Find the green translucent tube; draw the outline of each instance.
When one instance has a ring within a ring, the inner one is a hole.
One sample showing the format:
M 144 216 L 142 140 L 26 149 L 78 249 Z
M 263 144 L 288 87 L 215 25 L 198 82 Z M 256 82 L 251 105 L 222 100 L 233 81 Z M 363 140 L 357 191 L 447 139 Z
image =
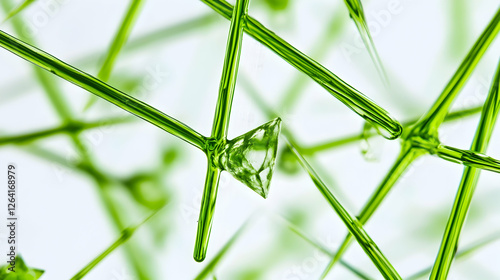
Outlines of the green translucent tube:
M 430 279 L 446 279 L 452 263 L 458 243 L 459 238 L 473 195 L 476 186 L 480 175 L 480 170 L 473 165 L 465 167 L 462 177 L 455 200 L 443 237 L 439 251 L 433 267 Z M 500 79 L 500 63 L 499 63 L 488 95 L 481 116 L 471 147 L 471 151 L 486 152 L 500 108 L 500 95 L 499 91 Z
M 193 255 L 195 260 L 200 262 L 205 259 L 210 234 L 214 211 L 220 174 L 220 168 L 216 164 L 216 160 L 219 156 L 219 153 L 226 143 L 232 103 L 237 75 L 242 43 L 244 20 L 244 16 L 247 12 L 249 0 L 238 0 L 236 3 L 236 9 L 232 16 L 230 29 L 227 41 L 226 52 L 219 92 L 210 141 L 208 141 L 205 149 L 208 159 L 207 173 L 198 223 L 198 227 L 194 253 Z
M 97 75 L 99 79 L 105 82 L 109 80 L 112 71 L 116 60 L 120 52 L 127 41 L 136 20 L 143 5 L 144 1 L 142 0 L 132 0 L 129 7 L 119 28 L 110 46 L 106 55 L 103 63 Z M 97 99 L 91 95 L 85 107 L 86 110 L 91 107 Z
M 69 65 L 54 57 L 0 30 L 0 46 L 5 49 L 38 66 L 80 87 L 143 119 L 191 144 L 200 149 L 203 149 L 205 145 L 205 137 L 186 125 L 172 117 L 165 114 L 149 105 L 130 96 L 118 90 L 96 78 L 74 67 Z
M 387 112 L 361 93 L 338 77 L 323 66 L 299 51 L 287 42 L 265 27 L 259 22 L 250 16 L 246 16 L 245 31 L 251 36 L 269 48 L 290 64 L 310 77 L 334 96 L 356 113 L 374 125 L 378 132 L 388 139 L 394 139 L 400 136 L 402 132 L 402 128 L 400 124 L 390 116 Z M 217 12 L 226 18 L 230 20 L 233 10 L 232 5 L 222 0 L 201 0 Z
M 375 243 L 363 228 L 362 221 L 360 221 L 348 212 L 330 191 L 296 148 L 289 142 L 290 148 L 297 158 L 302 166 L 308 173 L 311 178 L 318 189 L 335 211 L 362 248 L 378 269 L 385 279 L 402 279 L 392 265 L 383 254 Z

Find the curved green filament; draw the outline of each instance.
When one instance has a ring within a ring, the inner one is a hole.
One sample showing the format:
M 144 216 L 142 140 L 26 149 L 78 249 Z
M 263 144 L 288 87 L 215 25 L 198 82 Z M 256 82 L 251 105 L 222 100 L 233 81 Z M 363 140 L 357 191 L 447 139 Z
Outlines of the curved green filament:
M 121 50 L 127 41 L 134 24 L 137 18 L 142 5 L 145 2 L 142 0 L 132 0 L 125 16 L 111 44 L 105 57 L 104 62 L 101 67 L 96 77 L 105 82 L 109 80 L 113 67 L 118 56 Z M 85 106 L 85 110 L 86 109 L 90 108 L 94 103 L 97 100 L 95 96 L 90 96 L 89 100 Z
M 310 77 L 334 96 L 356 113 L 374 125 L 378 132 L 388 139 L 394 139 L 400 136 L 402 132 L 402 128 L 400 124 L 390 116 L 387 112 L 361 93 L 338 77 L 323 66 L 299 51 L 287 42 L 265 27 L 259 22 L 250 16 L 246 16 L 245 31 L 251 36 L 269 48 L 290 64 Z M 217 12 L 228 19 L 232 16 L 233 6 L 222 0 L 201 0 Z
M 128 95 L 118 90 L 96 78 L 74 67 L 67 64 L 51 55 L 24 42 L 0 30 L 0 46 L 9 51 L 34 64 L 76 85 L 98 96 L 131 113 L 174 135 L 200 149 L 203 149 L 205 145 L 205 137 L 186 125 L 172 117 L 165 114 L 151 106 Z
M 218 153 L 225 144 L 227 140 L 227 133 L 230 117 L 232 103 L 237 75 L 243 35 L 244 17 L 247 12 L 249 0 L 238 0 L 231 20 L 231 24 L 228 37 L 221 81 L 220 85 L 211 138 L 207 143 L 205 149 L 208 159 L 207 173 L 198 223 L 198 228 L 193 257 L 196 261 L 200 262 L 205 259 L 211 229 L 220 173 L 221 171 L 214 161 L 218 158 Z
M 458 243 L 459 236 L 462 228 L 479 178 L 480 170 L 473 166 L 467 166 L 464 170 L 455 200 L 445 231 L 443 238 L 431 275 L 430 279 L 446 279 L 452 263 Z M 500 77 L 500 62 L 494 76 L 490 91 L 487 97 L 481 116 L 471 147 L 471 151 L 485 152 L 489 143 L 500 108 L 500 95 L 499 91 Z

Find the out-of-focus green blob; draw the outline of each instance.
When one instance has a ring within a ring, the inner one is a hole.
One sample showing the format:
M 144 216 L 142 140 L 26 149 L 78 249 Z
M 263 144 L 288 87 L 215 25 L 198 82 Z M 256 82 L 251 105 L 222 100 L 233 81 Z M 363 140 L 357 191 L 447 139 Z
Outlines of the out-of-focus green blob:
M 165 205 L 168 201 L 169 195 L 157 180 L 157 179 L 154 175 L 146 174 L 139 174 L 127 180 L 125 183 L 131 194 L 136 201 L 142 205 L 150 209 L 157 209 Z
M 278 161 L 278 168 L 282 171 L 286 173 L 291 175 L 296 174 L 301 170 L 299 163 L 297 161 L 295 156 L 290 149 L 289 149 L 287 145 L 279 154 Z
M 29 268 L 25 263 L 21 256 L 17 256 L 16 259 L 15 265 L 13 269 L 8 269 L 12 267 L 9 263 L 0 269 L 0 279 L 5 280 L 37 280 L 43 275 L 44 271 L 39 269 Z
M 265 0 L 265 3 L 272 9 L 276 11 L 280 11 L 284 10 L 288 7 L 289 1 L 290 0 Z
M 179 158 L 180 154 L 180 152 L 178 148 L 174 147 L 172 148 L 170 148 L 164 151 L 163 158 L 163 166 L 165 167 L 169 167 Z

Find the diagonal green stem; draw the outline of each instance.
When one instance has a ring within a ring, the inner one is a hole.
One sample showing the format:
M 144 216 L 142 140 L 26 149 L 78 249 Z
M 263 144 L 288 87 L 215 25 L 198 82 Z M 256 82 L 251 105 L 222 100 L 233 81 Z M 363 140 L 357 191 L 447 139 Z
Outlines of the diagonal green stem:
M 118 229 L 122 229 L 123 227 L 122 221 L 116 206 L 116 201 L 108 194 L 109 186 L 109 179 L 101 174 L 94 165 L 90 156 L 90 155 L 79 138 L 77 133 L 70 133 L 69 136 L 77 150 L 81 156 L 81 160 L 80 165 L 88 170 L 88 171 L 98 188 L 98 194 L 106 209 Z M 49 78 L 48 73 L 44 72 L 41 68 L 35 67 L 35 74 L 37 79 L 43 88 L 54 108 L 62 121 L 67 124 L 72 124 L 74 121 L 70 110 L 65 101 L 61 92 L 56 83 L 53 83 Z M 130 262 L 138 276 L 142 278 L 150 278 L 148 270 L 143 266 L 139 265 L 140 256 L 138 255 L 139 251 L 132 247 L 134 244 L 128 244 L 130 245 L 125 247 Z M 15 19 L 14 18 L 13 25 L 18 32 L 20 31 L 21 22 Z M 4 8 L 6 8 L 8 4 L 7 2 L 2 2 Z
M 25 0 L 15 8 L 8 13 L 6 17 L 3 21 L 4 22 L 15 16 L 21 12 L 35 2 L 35 0 Z
M 431 108 L 419 121 L 416 128 L 421 134 L 428 135 L 434 134 L 443 121 L 453 101 L 462 88 L 477 64 L 484 54 L 493 40 L 500 30 L 500 8 L 493 18 L 479 37 L 455 73 Z
M 325 254 L 333 258 L 335 254 L 323 245 L 309 236 L 291 222 L 281 217 L 280 216 L 280 220 L 284 222 L 290 230 L 300 237 L 305 241 L 313 246 L 318 249 Z M 373 279 L 366 274 L 345 261 L 340 259 L 340 264 L 357 276 L 362 279 L 368 280 Z
M 480 170 L 468 165 L 464 171 L 450 216 L 445 230 L 443 238 L 431 275 L 430 279 L 446 279 L 452 263 L 458 243 L 459 236 L 465 220 L 480 174 Z M 500 77 L 500 62 L 494 76 L 491 88 L 486 100 L 481 117 L 471 147 L 471 151 L 485 152 L 489 143 L 500 108 L 500 95 L 499 91 Z
M 205 259 L 211 229 L 220 173 L 220 169 L 217 165 L 218 154 L 227 141 L 227 134 L 238 69 L 242 43 L 244 20 L 248 8 L 249 0 L 238 0 L 236 4 L 236 9 L 232 16 L 230 29 L 227 41 L 226 52 L 220 85 L 211 138 L 207 143 L 205 151 L 207 153 L 208 161 L 207 173 L 198 223 L 198 228 L 194 251 L 194 259 L 200 262 Z
M 186 125 L 172 117 L 165 114 L 149 105 L 130 96 L 116 89 L 96 78 L 71 66 L 52 56 L 0 30 L 0 46 L 28 61 L 70 82 L 102 98 L 135 115 L 174 135 L 200 149 L 205 146 L 205 137 Z
M 308 147 L 303 147 L 301 151 L 306 155 L 310 155 L 330 149 L 336 148 L 356 142 L 365 139 L 370 138 L 377 135 L 371 131 L 367 133 L 362 133 L 346 136 L 335 140 L 313 145 Z M 444 122 L 450 122 L 458 120 L 462 118 L 474 115 L 481 112 L 483 105 L 473 107 L 461 110 L 450 112 L 445 118 Z M 417 123 L 418 119 L 413 119 L 408 121 L 403 122 L 403 127 L 408 127 L 413 125 Z
M 325 57 L 332 44 L 335 39 L 340 37 L 340 30 L 346 25 L 341 15 L 342 9 L 335 8 L 330 21 L 324 31 L 319 37 L 318 41 L 314 43 L 313 48 L 310 53 L 311 58 L 320 61 Z M 299 99 L 309 81 L 308 76 L 299 72 L 292 78 L 279 103 L 281 106 L 282 110 L 287 111 L 292 109 Z
M 492 20 L 476 42 L 463 62 L 430 110 L 417 123 L 411 130 L 403 142 L 402 151 L 397 161 L 382 183 L 365 206 L 359 218 L 362 223 L 365 223 L 382 201 L 389 190 L 409 164 L 417 157 L 426 152 L 434 152 L 446 159 L 454 161 L 460 160 L 461 163 L 467 163 L 473 165 L 480 165 L 491 170 L 496 163 L 482 157 L 474 153 L 456 152 L 459 149 L 444 146 L 437 143 L 436 139 L 437 129 L 444 120 L 449 107 L 482 56 L 500 29 L 500 8 Z M 337 253 L 338 257 L 336 256 L 331 262 L 323 274 L 324 278 L 333 265 L 338 260 L 349 244 L 349 236 L 344 241 Z M 422 143 L 414 142 L 421 140 L 425 142 L 424 146 L 418 146 Z M 419 148 L 417 149 L 412 148 L 413 144 Z
M 80 132 L 84 130 L 96 128 L 109 125 L 128 123 L 133 120 L 129 118 L 118 117 L 116 118 L 112 118 L 89 122 L 79 122 L 75 121 L 55 127 L 33 132 L 16 135 L 0 137 L 0 145 L 14 144 L 18 145 L 24 143 L 41 139 L 63 133 L 73 133 Z
M 247 227 L 252 219 L 252 217 L 250 217 L 236 232 L 225 244 L 214 257 L 194 279 L 197 280 L 201 280 L 206 279 L 209 275 L 215 268 L 226 254 L 233 245 L 240 237 Z
M 374 43 L 370 32 L 366 20 L 362 4 L 360 0 L 344 0 L 345 3 L 349 11 L 351 17 L 355 23 L 359 33 L 368 52 L 382 80 L 386 86 L 389 82 L 388 81 L 387 75 L 380 58 Z
M 480 153 L 470 150 L 464 150 L 456 148 L 443 145 L 439 145 L 436 152 L 436 155 L 446 160 L 463 164 L 467 166 L 490 171 L 500 173 L 500 161 Z
M 140 11 L 141 7 L 144 2 L 143 0 L 132 0 L 129 7 L 111 44 L 105 57 L 104 63 L 102 65 L 97 75 L 97 78 L 105 82 L 108 81 L 110 76 L 117 57 L 127 41 L 136 20 Z M 90 97 L 85 107 L 87 109 L 97 100 L 95 96 L 90 96 Z
M 364 206 L 360 213 L 357 217 L 360 223 L 364 225 L 382 202 L 399 178 L 413 161 L 422 154 L 422 152 L 404 145 L 399 155 L 394 164 L 378 187 Z M 346 237 L 337 251 L 335 257 L 332 259 L 323 273 L 321 279 L 323 279 L 329 272 L 337 261 L 339 261 L 349 246 L 351 241 L 352 235 L 349 233 Z
M 139 50 L 144 51 L 145 48 L 149 48 L 169 39 L 173 39 L 178 36 L 186 35 L 194 31 L 200 31 L 216 22 L 216 15 L 212 13 L 200 16 L 174 24 L 152 30 L 142 35 L 136 37 L 132 37 L 124 47 L 123 49 L 123 53 L 132 53 Z M 98 51 L 92 51 L 72 61 L 73 61 L 72 65 L 77 65 L 82 66 L 94 63 L 97 57 L 102 57 L 106 51 L 100 50 Z M 32 84 L 27 84 L 27 79 L 24 77 L 11 83 L 6 87 L 11 88 L 15 88 L 18 93 L 16 96 L 20 96 L 21 92 L 24 93 L 31 88 Z M 6 92 L 10 92 L 8 89 Z
M 321 180 L 316 182 L 315 178 L 319 179 L 319 177 L 309 164 L 306 162 L 309 169 L 307 170 L 314 172 L 314 179 L 310 172 L 311 177 L 320 191 L 328 202 L 336 209 L 334 205 L 339 205 L 334 202 L 336 201 L 338 203 L 338 201 L 335 197 Z M 261 110 L 265 112 L 268 116 L 273 117 L 277 116 L 275 112 L 264 103 L 262 99 L 258 96 L 253 88 L 249 87 L 249 93 L 253 101 L 258 105 Z M 305 160 L 302 155 L 301 149 L 295 142 L 293 135 L 286 128 L 282 128 L 282 134 L 286 137 L 289 144 L 290 149 L 296 156 L 300 160 L 301 159 Z M 345 210 L 341 204 L 340 206 Z M 247 83 L 243 84 L 247 86 Z M 333 198 L 335 201 L 332 201 Z
M 459 259 L 469 255 L 470 254 L 490 244 L 499 240 L 500 238 L 500 232 L 496 232 L 496 233 L 481 239 L 475 242 L 471 243 L 471 245 L 465 247 L 465 248 L 458 251 L 455 256 L 455 259 Z M 414 280 L 418 279 L 427 275 L 431 272 L 433 267 L 429 265 L 429 267 L 423 269 L 413 274 L 406 278 L 404 279 L 410 280 Z
M 289 146 L 296 156 L 302 166 L 308 173 L 311 178 L 318 189 L 336 212 L 362 248 L 378 269 L 385 279 L 402 279 L 392 265 L 383 254 L 371 238 L 363 228 L 361 221 L 350 215 L 347 211 L 331 192 L 304 158 L 293 145 L 289 142 Z
M 500 174 L 500 161 L 473 150 L 465 150 L 453 147 L 447 146 L 435 141 L 431 141 L 419 137 L 415 137 L 404 141 L 410 142 L 413 148 L 426 150 L 428 152 L 432 155 L 435 155 L 441 158 L 455 163 L 464 164 L 464 165 L 477 168 L 495 172 Z
M 99 255 L 72 277 L 71 280 L 77 280 L 81 279 L 85 276 L 97 265 L 105 258 L 116 249 L 130 239 L 139 227 L 145 223 L 159 211 L 157 209 L 143 221 L 139 224 L 135 226 L 129 227 L 123 230 L 119 238 Z
M 402 129 L 401 125 L 395 120 L 384 110 L 364 95 L 338 77 L 323 66 L 301 52 L 250 16 L 246 17 L 245 31 L 251 36 L 269 48 L 290 64 L 310 77 L 334 96 L 356 113 L 374 125 L 383 136 L 389 139 L 394 139 L 400 136 Z M 201 0 L 217 12 L 229 20 L 233 12 L 233 6 L 223 0 Z

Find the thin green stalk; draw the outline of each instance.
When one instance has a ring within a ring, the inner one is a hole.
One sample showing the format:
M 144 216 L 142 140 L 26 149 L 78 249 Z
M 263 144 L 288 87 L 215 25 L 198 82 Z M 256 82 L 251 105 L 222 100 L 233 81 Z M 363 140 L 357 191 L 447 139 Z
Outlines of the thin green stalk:
M 98 192 L 99 198 L 104 206 L 108 215 L 114 223 L 116 228 L 121 231 L 124 227 L 124 223 L 121 216 L 120 211 L 117 206 L 117 202 L 113 198 L 109 192 L 111 184 L 115 183 L 119 184 L 123 184 L 123 182 L 99 171 L 92 166 L 91 159 L 84 160 L 86 161 L 75 163 L 71 167 L 89 176 L 95 183 L 98 187 Z M 145 255 L 140 253 L 137 247 L 132 243 L 128 243 L 124 248 L 126 253 L 127 258 L 134 270 L 137 276 L 141 279 L 151 279 L 149 271 L 141 261 Z M 31 145 L 26 149 L 30 152 L 53 163 L 53 161 L 62 165 L 68 166 L 68 160 L 43 148 L 41 148 Z
M 129 123 L 133 119 L 120 117 L 104 119 L 98 121 L 86 122 L 82 122 L 74 121 L 70 123 L 63 124 L 59 126 L 33 132 L 16 135 L 0 137 L 0 145 L 14 144 L 17 145 L 23 144 L 45 138 L 64 133 L 74 133 L 83 131 L 89 129 L 98 128 L 104 126 L 119 124 Z
M 137 50 L 144 50 L 144 47 L 149 47 L 153 45 L 166 40 L 171 39 L 177 36 L 184 35 L 188 34 L 189 32 L 196 31 L 209 26 L 216 22 L 217 17 L 213 13 L 209 13 L 209 14 L 198 16 L 188 20 L 182 21 L 182 22 L 155 29 L 144 34 L 136 37 L 132 37 L 128 43 L 125 46 L 123 52 L 129 52 Z M 91 55 L 86 57 L 92 57 Z
M 139 224 L 131 227 L 125 228 L 119 238 L 99 255 L 83 268 L 70 279 L 72 280 L 77 280 L 81 279 L 85 276 L 97 265 L 105 258 L 116 249 L 130 239 L 136 231 L 159 211 L 159 209 L 155 211 Z
M 321 61 L 326 55 L 331 46 L 334 39 L 339 37 L 340 31 L 344 26 L 345 21 L 343 19 L 341 14 L 342 10 L 337 8 L 332 15 L 330 21 L 324 31 L 319 37 L 318 41 L 314 43 L 313 48 L 311 51 L 311 57 L 317 61 Z M 310 77 L 301 73 L 297 73 L 291 80 L 282 97 L 280 102 L 282 110 L 287 111 L 291 110 L 293 106 L 297 103 L 301 94 L 304 90 Z
M 473 167 L 469 166 L 465 168 L 450 216 L 444 233 L 443 238 L 431 275 L 430 279 L 446 279 L 452 263 L 458 243 L 459 237 L 479 178 L 480 170 Z M 499 91 L 500 77 L 500 63 L 499 63 L 488 95 L 481 116 L 471 147 L 471 151 L 486 152 L 500 108 L 500 95 Z
M 388 139 L 394 139 L 400 136 L 402 129 L 401 125 L 395 120 L 384 110 L 364 95 L 335 75 L 323 66 L 299 51 L 287 42 L 265 27 L 259 22 L 250 16 L 246 16 L 245 32 L 272 50 L 290 64 L 310 77 L 334 96 L 356 113 L 374 125 L 378 132 Z M 223 0 L 201 0 L 224 17 L 230 19 L 233 12 L 233 6 Z
M 463 249 L 459 250 L 456 254 L 454 258 L 458 260 L 471 254 L 475 252 L 480 249 L 484 248 L 485 246 L 497 241 L 500 239 L 500 232 L 491 235 L 487 237 L 479 239 L 478 241 L 471 243 L 471 245 L 467 246 Z M 433 265 L 423 269 L 411 275 L 404 279 L 411 280 L 415 280 L 428 275 L 432 271 Z
M 227 140 L 227 134 L 230 117 L 232 103 L 238 70 L 239 60 L 242 46 L 243 28 L 248 7 L 249 0 L 237 0 L 236 4 L 236 8 L 232 16 L 230 29 L 227 41 L 226 52 L 216 108 L 211 137 L 206 149 L 208 161 L 207 173 L 198 223 L 198 227 L 196 241 L 194 251 L 194 259 L 200 262 L 205 259 L 213 217 L 220 173 L 220 169 L 213 160 L 218 157 L 219 149 L 225 145 Z
M 93 176 L 93 179 L 99 188 L 98 194 L 106 209 L 118 229 L 122 229 L 123 227 L 116 205 L 107 192 L 108 188 L 108 181 L 97 169 L 94 165 L 90 155 L 76 133 L 70 133 L 69 136 L 81 157 L 81 164 L 86 167 Z M 47 74 L 37 67 L 35 67 L 35 74 L 37 79 L 43 88 L 58 115 L 63 123 L 68 123 L 70 124 L 74 122 L 72 115 L 59 89 L 56 84 L 51 82 Z M 126 249 L 128 254 L 129 260 L 134 268 L 138 276 L 142 278 L 149 278 L 149 272 L 142 267 L 139 263 L 138 252 L 131 247 L 127 246 Z M 14 19 L 13 24 L 14 29 L 19 33 L 20 29 L 21 21 Z M 3 1 L 3 7 L 8 9 L 8 3 Z
M 461 164 L 468 166 L 486 170 L 498 173 L 500 173 L 500 161 L 498 160 L 472 150 L 465 150 L 453 147 L 448 146 L 421 138 L 415 138 L 410 140 L 411 141 L 412 149 L 422 149 L 433 155 L 437 156 L 448 161 Z
M 416 132 L 423 135 L 434 135 L 444 119 L 453 101 L 464 85 L 493 40 L 500 30 L 500 10 L 499 8 L 493 18 L 479 37 L 455 73 L 431 108 L 419 121 L 415 128 Z
M 469 1 L 463 0 L 452 0 L 447 2 L 448 6 L 449 14 L 450 26 L 452 26 L 449 37 L 447 52 L 453 57 L 460 55 L 462 50 L 466 50 L 468 39 L 470 32 L 470 26 L 471 26 L 469 10 Z
M 485 168 L 489 168 L 496 163 L 480 156 L 476 158 L 476 154 L 464 153 L 469 151 L 463 151 L 463 153 L 451 153 L 460 149 L 442 146 L 437 139 L 437 130 L 439 126 L 443 122 L 451 103 L 458 93 L 484 53 L 500 29 L 500 8 L 491 21 L 480 36 L 456 72 L 430 110 L 410 129 L 409 133 L 403 136 L 402 151 L 397 161 L 382 183 L 367 203 L 358 217 L 363 224 L 368 220 L 381 203 L 385 196 L 392 187 L 402 173 L 413 160 L 419 155 L 430 152 L 439 155 L 448 160 L 455 161 L 460 158 L 460 163 L 464 163 L 464 161 L 471 165 L 476 165 L 478 160 L 483 160 L 480 165 Z M 322 274 L 324 278 L 349 245 L 349 236 L 342 242 L 341 248 L 345 247 L 345 249 L 338 250 L 337 255 L 330 263 Z M 408 160 L 401 161 L 401 155 L 409 154 Z
M 318 242 L 319 241 L 314 240 L 292 223 L 281 216 L 279 220 L 286 224 L 287 227 L 298 236 L 302 238 L 305 241 L 313 246 L 318 249 L 325 254 L 333 258 L 335 254 L 323 245 Z M 354 267 L 354 266 L 343 260 L 340 260 L 340 264 L 346 268 L 361 279 L 369 280 L 373 279 L 365 273 Z
M 376 133 L 370 131 L 367 133 L 362 133 L 346 136 L 335 140 L 329 141 L 323 143 L 312 145 L 308 147 L 303 147 L 301 152 L 307 155 L 310 155 L 327 150 L 337 148 L 346 145 L 354 143 L 361 140 L 370 138 L 376 135 Z M 465 109 L 451 112 L 445 117 L 444 123 L 458 120 L 462 118 L 474 115 L 482 111 L 483 105 Z M 418 119 L 414 119 L 407 121 L 403 122 L 403 127 L 409 127 L 417 123 Z
M 217 15 L 210 13 L 211 14 L 204 15 L 175 24 L 155 29 L 137 37 L 132 37 L 124 47 L 122 53 L 131 53 L 138 50 L 143 50 L 147 47 L 151 47 L 154 45 L 181 35 L 186 35 L 191 32 L 196 31 L 209 26 L 216 22 Z M 74 60 L 73 65 L 85 66 L 95 62 L 96 58 L 103 56 L 105 51 L 93 51 L 95 52 L 90 52 Z M 30 89 L 33 84 L 27 83 L 27 79 L 23 77 L 4 87 L 16 89 L 17 95 L 18 96 Z M 9 89 L 4 92 L 11 92 Z M 6 97 L 1 99 L 5 101 Z
M 35 0 L 25 0 L 15 8 L 9 12 L 3 22 L 5 22 L 16 15 L 21 12 L 35 2 Z
M 121 50 L 126 43 L 144 2 L 143 0 L 132 0 L 129 7 L 111 44 L 105 57 L 104 62 L 101 67 L 96 77 L 102 81 L 107 82 L 109 79 L 116 60 Z M 94 104 L 97 99 L 95 96 L 90 96 L 89 100 L 85 106 L 85 110 L 89 108 Z
M 368 52 L 375 66 L 377 71 L 385 85 L 388 85 L 389 83 L 386 72 L 384 68 L 374 43 L 370 32 L 366 20 L 362 4 L 360 0 L 344 0 L 345 3 L 349 11 L 351 17 L 355 23 L 359 33 Z
M 353 216 L 349 214 L 339 201 L 335 197 L 295 147 L 289 142 L 288 144 L 296 156 L 302 166 L 309 175 L 318 189 L 336 212 L 347 227 L 350 233 L 352 233 L 362 248 L 378 269 L 385 279 L 402 279 L 392 265 L 383 254 L 372 239 L 370 237 L 364 230 L 361 222 Z
M 412 162 L 422 154 L 423 152 L 406 147 L 402 149 L 396 161 L 385 177 L 371 196 L 369 200 L 365 204 L 357 218 L 363 226 L 373 214 L 400 177 Z M 322 275 L 321 279 L 325 278 L 336 262 L 338 262 L 347 249 L 350 244 L 352 236 L 350 232 L 337 250 L 335 255 L 327 266 Z
M 202 198 L 196 238 L 195 246 L 193 256 L 196 261 L 201 262 L 205 259 L 211 230 L 213 217 L 214 213 L 218 187 L 221 172 L 219 168 L 213 167 L 210 162 L 207 171 L 204 190 Z
M 268 118 L 275 118 L 280 117 L 273 110 L 262 98 L 257 91 L 257 90 L 243 74 L 240 79 L 240 83 L 245 89 L 247 93 L 251 99 L 262 112 L 267 115 Z M 298 144 L 293 134 L 284 125 L 281 129 L 281 133 L 294 144 L 295 148 L 298 149 L 301 154 L 304 154 L 302 146 Z M 347 196 L 343 193 L 341 189 L 336 189 L 338 196 L 342 198 L 344 202 L 344 205 L 348 205 L 353 204 L 347 201 Z M 319 168 L 316 168 L 320 174 L 329 174 L 326 170 L 324 172 L 320 172 Z M 314 166 L 320 166 L 315 164 L 311 164 Z
M 446 160 L 457 163 L 460 163 L 466 166 L 489 171 L 500 173 L 500 161 L 498 160 L 480 153 L 469 150 L 464 150 L 444 145 L 439 145 L 436 151 L 436 155 Z
M 253 217 L 250 217 L 233 235 L 224 245 L 212 259 L 194 279 L 197 280 L 201 280 L 205 279 L 210 276 L 210 275 L 214 270 L 219 263 L 229 250 L 240 237 L 250 223 Z
M 186 125 L 172 117 L 165 114 L 149 105 L 130 96 L 120 91 L 92 76 L 67 64 L 60 60 L 0 30 L 0 46 L 28 61 L 70 82 L 102 98 L 127 111 L 149 122 L 200 149 L 205 146 L 205 137 Z

